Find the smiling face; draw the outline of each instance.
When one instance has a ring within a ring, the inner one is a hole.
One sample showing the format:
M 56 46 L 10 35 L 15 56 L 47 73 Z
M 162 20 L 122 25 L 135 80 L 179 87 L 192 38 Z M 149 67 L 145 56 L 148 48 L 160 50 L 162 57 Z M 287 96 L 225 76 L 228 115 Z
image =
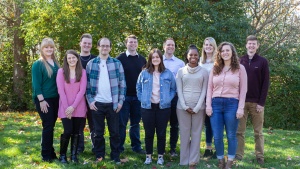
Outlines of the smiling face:
M 259 47 L 258 41 L 256 40 L 248 40 L 246 46 L 248 55 L 254 55 L 257 51 L 257 50 Z
M 204 49 L 204 52 L 205 50 L 206 54 L 213 54 L 214 50 L 215 50 L 213 46 L 210 42 L 209 40 L 205 40 L 204 47 L 203 45 Z
M 98 47 L 98 48 L 100 55 L 104 56 L 108 56 L 110 51 L 111 51 L 110 40 L 105 38 L 104 38 L 99 42 Z
M 187 55 L 187 59 L 189 63 L 190 64 L 194 64 L 195 65 L 196 64 L 197 66 L 199 59 L 199 54 L 197 50 L 195 49 L 190 49 Z
M 71 54 L 67 54 L 67 62 L 70 68 L 71 67 L 76 67 L 78 60 L 78 59 L 75 55 Z
M 54 51 L 54 47 L 53 47 L 49 45 L 42 48 L 42 53 L 45 57 L 50 58 L 52 57 L 50 56 L 52 56 Z
M 174 54 L 175 50 L 175 44 L 174 40 L 167 40 L 164 45 L 163 47 L 165 52 L 165 55 L 172 56 Z
M 90 53 L 92 46 L 92 39 L 90 38 L 82 38 L 81 43 L 80 41 L 81 52 L 84 53 Z
M 231 61 L 232 55 L 232 50 L 230 46 L 231 45 L 224 45 L 221 50 L 221 56 L 225 63 L 225 61 Z
M 158 66 L 160 66 L 158 65 L 162 62 L 161 61 L 159 54 L 155 52 L 154 54 L 153 52 L 152 59 L 152 63 L 155 67 Z
M 126 46 L 128 51 L 132 52 L 136 52 L 138 46 L 138 42 L 137 39 L 132 38 L 128 38 L 127 41 Z

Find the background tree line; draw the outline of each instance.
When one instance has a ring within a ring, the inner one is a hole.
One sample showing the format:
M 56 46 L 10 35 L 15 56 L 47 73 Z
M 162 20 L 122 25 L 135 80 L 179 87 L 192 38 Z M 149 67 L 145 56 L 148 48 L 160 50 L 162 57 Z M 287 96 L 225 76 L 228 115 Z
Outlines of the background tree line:
M 250 34 L 256 35 L 261 41 L 260 54 L 268 58 L 270 65 L 271 81 L 265 114 L 265 127 L 272 127 L 288 129 L 300 129 L 299 103 L 300 93 L 299 41 L 300 31 L 299 12 L 300 2 L 295 0 L 179 0 L 94 0 L 1 0 L 0 5 L 0 77 L 0 110 L 5 111 L 9 110 L 14 111 L 34 110 L 31 95 L 31 65 L 39 56 L 38 45 L 44 37 L 52 37 L 56 43 L 58 57 L 62 60 L 63 55 L 67 49 L 74 49 L 79 50 L 79 38 L 84 33 L 91 33 L 93 37 L 93 54 L 97 54 L 96 43 L 98 39 L 105 36 L 111 39 L 113 44 L 111 55 L 116 56 L 125 50 L 124 39 L 128 34 L 136 34 L 139 39 L 139 47 L 138 52 L 146 56 L 152 47 L 162 48 L 162 42 L 168 37 L 173 37 L 176 42 L 176 56 L 182 57 L 189 44 L 194 44 L 201 48 L 204 38 L 210 36 L 215 38 L 218 44 L 223 41 L 230 41 L 235 45 L 240 56 L 245 54 L 245 38 Z

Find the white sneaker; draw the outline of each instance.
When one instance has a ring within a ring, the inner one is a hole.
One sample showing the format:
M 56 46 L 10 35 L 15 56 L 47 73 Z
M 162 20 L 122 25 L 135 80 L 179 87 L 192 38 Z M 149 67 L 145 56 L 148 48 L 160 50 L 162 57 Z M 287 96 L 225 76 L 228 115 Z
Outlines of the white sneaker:
M 159 165 L 163 165 L 164 164 L 164 160 L 162 156 L 160 157 L 158 157 L 157 164 Z
M 151 157 L 146 157 L 146 159 L 144 163 L 144 164 L 148 165 L 152 163 L 152 161 Z

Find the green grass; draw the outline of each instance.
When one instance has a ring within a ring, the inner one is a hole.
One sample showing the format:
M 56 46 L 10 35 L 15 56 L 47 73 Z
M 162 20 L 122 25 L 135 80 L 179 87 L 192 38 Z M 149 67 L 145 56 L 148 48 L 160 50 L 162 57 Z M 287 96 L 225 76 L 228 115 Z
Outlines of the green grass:
M 187 167 L 178 166 L 179 162 L 179 157 L 173 158 L 168 155 L 165 155 L 165 166 L 160 166 L 156 165 L 156 150 L 154 149 L 154 160 L 152 165 L 148 166 L 144 165 L 145 156 L 136 154 L 131 151 L 129 138 L 127 138 L 125 145 L 126 150 L 121 156 L 121 158 L 128 158 L 129 162 L 121 165 L 116 165 L 109 160 L 105 160 L 102 162 L 97 164 L 94 162 L 95 158 L 91 151 L 91 147 L 88 128 L 85 131 L 85 143 L 86 147 L 85 152 L 79 156 L 80 164 L 71 164 L 64 165 L 57 161 L 52 163 L 42 162 L 40 154 L 41 121 L 37 113 L 33 112 L 18 113 L 0 112 L 0 168 L 53 168 L 125 168 L 129 169 L 152 168 L 189 168 Z M 254 142 L 252 129 L 248 127 L 246 135 L 246 144 L 244 160 L 237 163 L 233 168 L 247 168 L 251 169 L 258 168 L 277 168 L 275 169 L 284 168 L 300 168 L 300 131 L 295 131 L 264 129 L 265 143 L 265 164 L 261 166 L 256 164 L 254 152 Z M 59 119 L 56 124 L 54 146 L 57 154 L 59 157 L 59 137 L 63 130 L 61 121 Z M 216 168 L 217 160 L 207 159 L 201 158 L 197 168 Z M 110 150 L 109 145 L 108 132 L 106 132 L 106 148 L 107 154 L 106 159 L 109 159 L 109 154 Z M 204 132 L 202 133 L 201 150 L 202 155 L 204 152 L 205 139 Z M 144 138 L 144 131 L 141 129 L 141 138 Z M 156 147 L 156 142 L 154 142 L 154 148 Z M 168 143 L 166 149 L 169 150 Z M 176 150 L 180 150 L 178 146 Z

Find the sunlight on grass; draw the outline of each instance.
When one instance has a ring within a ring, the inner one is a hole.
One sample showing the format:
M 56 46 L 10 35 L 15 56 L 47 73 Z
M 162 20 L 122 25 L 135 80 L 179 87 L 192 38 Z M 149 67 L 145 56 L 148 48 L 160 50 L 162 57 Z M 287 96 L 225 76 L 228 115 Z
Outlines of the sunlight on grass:
M 9 147 L 11 148 L 7 148 L 0 151 L 0 154 L 4 156 L 11 157 L 20 156 L 22 153 L 18 147 Z

